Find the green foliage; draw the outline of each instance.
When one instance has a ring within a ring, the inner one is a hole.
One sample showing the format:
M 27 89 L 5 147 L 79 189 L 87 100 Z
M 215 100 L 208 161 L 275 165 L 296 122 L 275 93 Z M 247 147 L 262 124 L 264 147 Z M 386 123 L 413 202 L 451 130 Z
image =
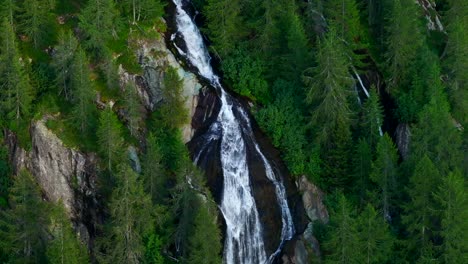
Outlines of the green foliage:
M 356 227 L 355 213 L 353 207 L 343 194 L 338 194 L 336 204 L 332 209 L 330 215 L 330 222 L 328 227 L 329 231 L 326 241 L 323 244 L 326 254 L 324 259 L 326 263 L 359 263 L 361 251 L 359 249 L 359 238 L 358 231 Z
M 377 145 L 376 152 L 376 160 L 372 164 L 372 170 L 369 178 L 378 185 L 378 205 L 383 211 L 383 215 L 386 220 L 390 222 L 391 220 L 391 209 L 394 203 L 394 197 L 397 185 L 397 166 L 398 156 L 396 148 L 392 140 L 387 133 L 380 139 Z
M 7 117 L 6 120 L 14 121 L 18 124 L 30 113 L 31 103 L 33 99 L 33 89 L 30 85 L 28 76 L 25 70 L 25 61 L 21 59 L 17 45 L 16 38 L 12 27 L 5 18 L 2 25 L 1 36 L 0 61 L 0 84 L 2 88 L 1 99 L 1 109 L 3 114 Z
M 99 124 L 97 132 L 99 147 L 99 151 L 104 158 L 107 163 L 107 169 L 111 172 L 114 165 L 119 163 L 122 159 L 123 147 L 122 126 L 120 122 L 110 106 L 100 113 Z
M 60 202 L 53 206 L 50 216 L 51 220 L 51 226 L 50 231 L 52 238 L 47 245 L 47 256 L 49 263 L 56 264 L 62 263 L 79 264 L 89 262 L 87 251 L 84 245 L 77 239 L 68 216 L 66 212 L 63 204 Z
M 366 264 L 375 263 L 375 264 L 382 263 L 387 263 L 391 256 L 393 240 L 389 230 L 389 226 L 374 208 L 368 203 L 357 219 L 357 227 L 359 239 L 359 252 L 361 252 L 359 261 L 356 263 L 368 263 Z
M 85 43 L 85 47 L 92 52 L 97 57 L 102 57 L 107 51 L 106 45 L 116 34 L 118 23 L 118 12 L 115 6 L 114 0 L 97 0 L 93 1 L 89 1 L 84 9 L 80 11 L 79 20 L 79 26 L 83 31 L 86 42 Z
M 71 100 L 72 94 L 71 81 L 75 72 L 72 68 L 73 63 L 75 54 L 78 48 L 78 41 L 73 35 L 71 31 L 60 31 L 58 38 L 58 44 L 55 49 L 55 53 L 52 59 L 51 63 L 56 73 L 56 82 L 60 89 L 59 94 L 64 96 L 66 100 Z
M 3 0 L 1 1 L 0 2 L 1 3 L 0 10 L 0 17 L 2 18 L 6 18 L 9 24 L 12 25 L 14 24 L 15 17 L 15 13 L 19 10 L 19 6 L 17 4 L 18 1 L 14 0 Z
M 132 18 L 134 25 L 138 21 L 149 21 L 153 22 L 154 20 L 163 16 L 164 14 L 164 8 L 165 4 L 162 3 L 161 0 L 119 0 L 120 4 L 122 7 L 126 15 Z
M 213 43 L 212 49 L 221 56 L 225 57 L 235 51 L 235 47 L 245 33 L 243 28 L 244 26 L 240 13 L 242 4 L 240 0 L 208 0 L 203 10 L 207 20 L 207 26 L 206 31 Z
M 149 194 L 153 202 L 155 203 L 165 197 L 165 194 L 167 194 L 167 189 L 165 185 L 167 179 L 162 167 L 161 147 L 157 144 L 159 143 L 154 134 L 150 133 L 147 138 L 147 144 L 145 156 L 144 155 L 142 166 L 145 191 Z
M 466 261 L 468 257 L 467 241 L 468 225 L 466 220 L 468 216 L 468 208 L 466 188 L 466 180 L 459 171 L 451 172 L 445 179 L 444 177 L 443 182 L 436 192 L 436 198 L 440 205 L 441 210 L 440 213 L 442 227 L 441 231 L 441 235 L 443 239 L 443 243 L 441 249 L 443 253 L 441 259 L 442 263 L 462 263 Z
M 354 184 L 353 189 L 354 193 L 358 196 L 359 203 L 362 204 L 366 197 L 367 196 L 366 191 L 370 189 L 370 179 L 369 179 L 371 171 L 373 157 L 370 146 L 365 139 L 360 138 L 357 142 L 352 160 L 353 170 L 353 180 Z
M 125 108 L 127 115 L 126 114 L 129 129 L 132 136 L 134 136 L 137 134 L 138 130 L 141 126 L 143 114 L 142 111 L 142 106 L 135 86 L 132 82 L 128 82 L 126 86 L 124 100 Z
M 377 92 L 375 87 L 371 87 L 370 92 L 369 98 L 365 102 L 362 110 L 363 114 L 362 119 L 362 129 L 363 135 L 369 144 L 372 149 L 376 149 L 375 148 L 380 137 L 380 130 L 383 123 L 384 118 L 383 113 L 383 109 L 380 103 L 379 96 Z
M 1 145 L 0 148 L 0 210 L 6 208 L 7 206 L 7 198 L 9 191 L 9 189 L 12 183 L 12 180 L 10 176 L 10 166 L 8 162 L 8 150 L 5 145 Z
M 0 248 L 3 248 L 10 256 L 12 263 L 40 263 L 44 261 L 44 256 L 48 232 L 49 220 L 48 213 L 49 207 L 42 199 L 39 187 L 29 172 L 22 170 L 14 178 L 13 184 L 10 189 L 9 202 L 11 210 L 1 211 L 0 224 Z
M 162 247 L 162 241 L 158 235 L 153 233 L 148 238 L 145 250 L 145 263 L 158 264 L 165 264 L 164 259 L 161 253 Z
M 20 27 L 23 33 L 32 39 L 35 49 L 39 48 L 39 45 L 43 44 L 45 39 L 49 31 L 43 29 L 51 26 L 52 16 L 51 10 L 55 9 L 55 1 L 43 0 L 24 0 L 21 10 L 21 20 Z
M 82 49 L 79 49 L 74 57 L 71 67 L 73 73 L 74 73 L 71 79 L 71 84 L 73 97 L 73 101 L 75 104 L 73 108 L 73 116 L 76 126 L 82 134 L 89 132 L 89 120 L 92 119 L 95 108 L 94 104 L 95 94 L 93 83 L 90 79 L 89 63 L 85 53 Z
M 165 118 L 164 125 L 173 128 L 178 128 L 185 123 L 188 117 L 187 109 L 185 107 L 185 99 L 183 95 L 183 81 L 179 75 L 178 71 L 174 68 L 168 67 L 165 73 L 164 78 L 164 87 L 162 93 L 163 103 L 159 110 L 161 114 L 161 117 Z
M 101 248 L 104 253 L 101 257 L 104 263 L 140 263 L 144 258 L 145 250 L 144 237 L 150 234 L 153 228 L 151 210 L 152 206 L 150 197 L 143 191 L 143 184 L 136 173 L 126 164 L 121 164 L 116 175 L 116 186 L 111 195 L 111 200 L 109 205 L 111 220 L 110 226 L 105 238 L 101 242 Z
M 241 95 L 255 99 L 261 102 L 265 102 L 268 97 L 268 88 L 267 83 L 263 77 L 264 66 L 260 60 L 250 57 L 244 50 L 236 49 L 233 55 L 223 62 L 223 71 L 234 91 L 238 92 Z

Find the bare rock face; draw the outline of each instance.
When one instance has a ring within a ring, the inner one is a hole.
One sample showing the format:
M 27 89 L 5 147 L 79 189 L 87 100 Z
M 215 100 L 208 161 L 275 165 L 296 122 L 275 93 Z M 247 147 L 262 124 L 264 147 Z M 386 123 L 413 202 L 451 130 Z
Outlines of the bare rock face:
M 28 152 L 23 149 L 19 146 L 15 134 L 8 132 L 6 134 L 6 142 L 9 148 L 10 154 L 10 158 L 15 174 L 22 168 L 26 168 L 33 174 L 48 200 L 54 202 L 62 201 L 80 236 L 85 242 L 89 243 L 89 239 L 94 231 L 94 225 L 97 221 L 97 217 L 98 203 L 96 197 L 96 159 L 95 155 L 83 153 L 67 147 L 63 145 L 62 141 L 51 131 L 45 126 L 45 120 L 40 120 L 33 123 L 31 129 L 32 145 L 32 149 Z
M 427 20 L 427 27 L 428 29 L 436 31 L 445 32 L 445 30 L 440 18 L 440 15 L 437 13 L 436 8 L 436 4 L 435 0 L 417 0 L 416 2 L 421 6 L 424 11 L 424 14 Z
M 298 186 L 299 190 L 302 194 L 302 198 L 307 215 L 312 222 L 318 220 L 323 223 L 327 223 L 329 218 L 328 212 L 323 202 L 323 197 L 324 193 L 316 186 L 308 181 L 306 176 L 302 175 L 298 181 Z
M 198 103 L 198 94 L 202 87 L 196 76 L 192 73 L 185 71 L 172 52 L 166 46 L 163 35 L 158 38 L 148 39 L 142 39 L 136 40 L 136 46 L 140 47 L 136 51 L 139 62 L 144 72 L 140 75 L 128 74 L 121 66 L 119 70 L 123 88 L 125 83 L 133 81 L 138 89 L 138 93 L 147 111 L 150 112 L 154 111 L 160 103 L 164 101 L 162 91 L 164 88 L 164 78 L 167 67 L 172 67 L 176 69 L 183 82 L 183 95 L 185 98 L 185 106 L 189 114 L 189 120 L 183 127 L 183 137 L 184 143 L 188 142 L 193 137 L 194 131 L 191 125 L 191 121 Z

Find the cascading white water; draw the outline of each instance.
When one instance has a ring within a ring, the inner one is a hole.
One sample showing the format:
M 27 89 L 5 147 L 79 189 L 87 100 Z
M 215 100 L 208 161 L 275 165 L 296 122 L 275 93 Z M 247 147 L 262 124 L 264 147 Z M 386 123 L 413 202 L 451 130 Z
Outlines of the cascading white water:
M 256 264 L 270 262 L 280 251 L 285 240 L 291 239 L 294 233 L 294 228 L 290 211 L 287 203 L 285 189 L 282 183 L 274 173 L 270 164 L 261 151 L 253 136 L 249 119 L 243 108 L 234 103 L 235 99 L 225 92 L 219 81 L 219 77 L 214 73 L 210 63 L 210 58 L 200 33 L 197 27 L 191 18 L 183 8 L 182 0 L 173 0 L 176 6 L 176 20 L 178 33 L 185 42 L 186 51 L 179 50 L 180 54 L 186 57 L 193 66 L 197 68 L 199 74 L 205 78 L 220 91 L 221 107 L 217 119 L 212 125 L 211 130 L 222 129 L 221 146 L 221 162 L 224 179 L 223 190 L 220 207 L 226 223 L 226 235 L 224 249 L 224 263 Z M 257 152 L 263 161 L 267 177 L 274 185 L 278 203 L 281 209 L 283 226 L 281 236 L 281 243 L 276 251 L 267 259 L 262 234 L 262 227 L 250 183 L 246 144 L 242 136 L 242 128 L 233 111 L 233 107 L 237 107 Z

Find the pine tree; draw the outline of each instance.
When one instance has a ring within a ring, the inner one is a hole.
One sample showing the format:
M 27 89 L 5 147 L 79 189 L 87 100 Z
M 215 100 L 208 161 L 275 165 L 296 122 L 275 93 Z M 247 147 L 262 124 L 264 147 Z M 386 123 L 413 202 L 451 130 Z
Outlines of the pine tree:
M 389 231 L 389 226 L 369 203 L 358 217 L 357 225 L 359 240 L 359 244 L 361 255 L 361 259 L 356 263 L 368 263 L 366 264 L 375 263 L 386 263 L 390 259 L 393 241 Z
M 139 97 L 137 93 L 135 85 L 131 82 L 126 84 L 125 93 L 125 108 L 127 112 L 127 117 L 128 125 L 131 135 L 134 136 L 137 134 L 139 126 L 142 121 L 142 108 Z
M 194 231 L 189 240 L 189 251 L 187 261 L 192 264 L 220 264 L 222 263 L 220 255 L 222 247 L 221 240 L 221 233 L 217 223 L 216 214 L 217 216 L 216 206 L 208 199 L 205 201 L 200 201 L 200 205 L 194 219 Z
M 126 164 L 121 164 L 116 175 L 117 184 L 111 195 L 111 200 L 109 206 L 111 220 L 110 229 L 106 236 L 101 243 L 104 253 L 102 259 L 109 263 L 141 263 L 144 257 L 145 250 L 144 237 L 150 234 L 153 228 L 153 221 L 151 213 L 152 207 L 150 197 L 144 192 L 142 183 L 137 174 Z
M 410 241 L 409 250 L 418 250 L 415 256 L 424 256 L 424 250 L 431 247 L 431 240 L 433 239 L 435 230 L 434 224 L 435 220 L 435 211 L 436 205 L 432 193 L 437 188 L 440 177 L 438 170 L 429 158 L 425 155 L 417 164 L 413 174 L 410 179 L 408 190 L 410 201 L 404 206 L 405 214 L 402 219 L 410 236 L 409 243 Z
M 204 9 L 204 13 L 207 19 L 207 25 L 206 30 L 213 43 L 213 49 L 223 58 L 234 51 L 235 46 L 240 40 L 243 34 L 243 23 L 241 15 L 241 0 L 208 0 Z
M 94 52 L 97 57 L 100 57 L 107 52 L 106 44 L 115 34 L 116 36 L 118 12 L 115 6 L 114 0 L 90 0 L 81 12 L 79 16 L 79 27 L 84 31 L 84 35 L 86 40 L 85 44 L 88 49 Z
M 65 211 L 64 205 L 60 202 L 54 206 L 51 213 L 51 235 L 53 236 L 52 240 L 48 242 L 47 249 L 47 255 L 49 263 L 56 264 L 61 264 L 65 263 L 74 264 L 88 263 L 88 258 L 87 251 L 83 244 L 77 239 L 68 216 Z
M 354 219 L 354 209 L 343 194 L 338 195 L 337 203 L 332 210 L 330 214 L 329 232 L 327 238 L 324 242 L 323 245 L 328 255 L 324 256 L 325 263 L 358 263 L 359 259 L 361 258 L 359 248 L 359 241 L 358 232 L 356 228 L 356 223 Z
M 120 159 L 120 156 L 123 151 L 123 147 L 122 126 L 116 115 L 113 112 L 111 107 L 106 107 L 106 109 L 100 113 L 99 126 L 97 132 L 98 139 L 99 145 L 99 150 L 105 159 L 107 163 L 107 170 L 112 171 L 113 164 L 117 164 Z
M 89 64 L 85 53 L 82 49 L 78 49 L 74 57 L 71 68 L 73 74 L 71 78 L 71 85 L 73 97 L 73 100 L 75 104 L 73 108 L 73 117 L 77 126 L 82 133 L 87 132 L 88 128 L 89 122 L 92 118 L 93 113 L 95 109 L 94 102 L 95 97 L 95 93 L 93 87 L 93 83 L 90 79 L 90 75 Z
M 167 189 L 164 187 L 166 179 L 165 174 L 162 167 L 161 160 L 161 151 L 156 138 L 154 134 L 150 133 L 147 138 L 147 144 L 146 153 L 143 160 L 143 172 L 145 191 L 149 194 L 152 199 L 154 203 L 161 200 L 167 193 Z
M 71 79 L 74 74 L 72 70 L 72 66 L 74 59 L 75 52 L 77 51 L 78 46 L 78 42 L 73 35 L 71 31 L 60 31 L 58 38 L 58 44 L 55 49 L 55 52 L 52 59 L 52 63 L 51 63 L 55 70 L 56 74 L 56 81 L 57 85 L 61 88 L 59 94 L 64 95 L 66 100 L 71 100 L 72 96 L 71 92 Z
M 441 235 L 443 239 L 443 243 L 441 248 L 442 252 L 441 261 L 446 264 L 465 263 L 468 258 L 468 248 L 467 244 L 468 224 L 466 220 L 468 217 L 468 200 L 466 190 L 466 181 L 459 171 L 455 171 L 450 173 L 443 181 L 441 185 L 436 192 L 435 197 L 440 204 L 441 212 L 440 216 L 442 220 L 442 226 Z
M 188 117 L 187 109 L 185 107 L 185 99 L 183 96 L 183 83 L 176 69 L 172 67 L 168 67 L 167 71 L 165 72 L 164 79 L 164 87 L 162 93 L 163 100 L 163 104 L 160 110 L 163 117 L 168 118 L 168 120 L 165 120 L 165 125 L 174 128 L 178 128 L 185 123 Z
M 381 127 L 383 123 L 383 109 L 380 103 L 379 99 L 379 95 L 378 95 L 375 87 L 371 87 L 369 97 L 364 104 L 363 107 L 362 128 L 363 134 L 372 149 L 374 150 L 380 137 Z
M 38 48 L 40 44 L 42 44 L 46 36 L 47 32 L 44 28 L 48 26 L 49 21 L 51 17 L 50 11 L 55 8 L 55 1 L 43 0 L 24 0 L 22 8 L 21 22 L 20 26 L 23 32 L 32 39 L 35 48 Z
M 20 57 L 16 42 L 16 38 L 11 24 L 4 18 L 1 34 L 0 61 L 0 86 L 2 87 L 1 98 L 1 107 L 3 114 L 7 116 L 9 120 L 15 120 L 18 122 L 28 115 L 30 111 L 31 103 L 33 99 L 33 91 L 29 82 L 29 78 L 24 69 L 24 62 Z
M 397 163 L 398 157 L 396 148 L 388 134 L 384 134 L 380 139 L 377 145 L 376 158 L 372 165 L 372 169 L 370 177 L 372 181 L 376 183 L 379 187 L 378 194 L 380 200 L 379 204 L 383 211 L 384 218 L 389 222 L 391 221 L 391 209 L 393 201 L 394 193 L 396 187 Z
M 46 241 L 48 234 L 49 219 L 48 214 L 49 209 L 47 205 L 43 200 L 38 186 L 30 173 L 22 169 L 14 178 L 13 186 L 11 186 L 9 200 L 11 209 L 1 212 L 0 223 L 0 248 L 6 249 L 12 257 L 12 261 L 22 263 L 40 263 L 44 260 L 44 256 Z

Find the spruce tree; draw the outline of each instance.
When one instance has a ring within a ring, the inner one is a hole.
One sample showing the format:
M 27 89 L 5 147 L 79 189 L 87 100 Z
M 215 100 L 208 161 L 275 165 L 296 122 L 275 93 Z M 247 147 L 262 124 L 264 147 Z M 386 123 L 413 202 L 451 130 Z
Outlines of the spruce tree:
M 362 128 L 363 134 L 370 146 L 372 150 L 374 150 L 380 137 L 381 127 L 383 123 L 383 109 L 380 103 L 379 96 L 377 92 L 375 87 L 371 87 L 369 97 L 365 102 L 363 106 Z
M 60 202 L 53 206 L 50 216 L 51 222 L 50 233 L 52 237 L 47 246 L 47 255 L 49 263 L 56 264 L 61 264 L 65 263 L 74 264 L 88 263 L 88 254 L 84 245 L 77 239 L 68 216 L 62 203 Z
M 18 13 L 19 8 L 16 0 L 1 0 L 0 3 L 0 17 L 2 18 L 6 18 L 8 22 L 10 25 L 14 25 L 15 23 L 15 18 L 17 11 Z
M 355 151 L 353 157 L 353 175 L 354 179 L 353 189 L 354 193 L 358 196 L 360 205 L 365 200 L 367 195 L 366 193 L 370 188 L 370 179 L 369 179 L 371 171 L 373 155 L 372 154 L 371 149 L 367 141 L 362 138 L 358 140 Z
M 118 12 L 115 6 L 114 0 L 90 0 L 81 12 L 79 16 L 79 26 L 83 31 L 86 40 L 85 45 L 88 49 L 94 52 L 97 57 L 102 57 L 107 51 L 107 44 L 116 34 L 117 26 Z
M 145 190 L 151 197 L 153 202 L 155 203 L 165 197 L 165 194 L 167 194 L 167 188 L 165 188 L 166 177 L 162 167 L 161 160 L 161 152 L 160 147 L 156 138 L 154 134 L 150 133 L 147 138 L 147 144 L 145 156 L 144 156 L 142 165 L 143 169 L 143 173 Z
M 368 204 L 359 216 L 357 220 L 357 226 L 359 241 L 360 260 L 356 263 L 368 263 L 366 264 L 375 263 L 375 264 L 382 263 L 386 263 L 391 257 L 393 240 L 390 233 L 388 224 L 386 223 L 372 205 Z
M 439 184 L 440 176 L 436 167 L 429 158 L 425 155 L 417 164 L 413 174 L 410 179 L 410 182 L 408 188 L 408 195 L 410 199 L 404 207 L 405 211 L 402 221 L 405 225 L 407 230 L 410 235 L 408 248 L 411 250 L 417 250 L 416 256 L 424 256 L 424 250 L 431 247 L 431 242 L 435 235 L 435 211 L 436 205 L 432 194 Z
M 150 20 L 158 18 L 163 16 L 164 12 L 164 4 L 159 0 L 119 0 L 120 3 L 125 11 L 132 19 L 134 25 L 137 21 L 146 20 Z
M 29 78 L 25 71 L 24 66 L 25 61 L 21 58 L 17 47 L 16 36 L 10 23 L 4 18 L 3 23 L 3 27 L 1 31 L 0 64 L 0 86 L 2 87 L 1 98 L 1 108 L 4 115 L 6 115 L 9 120 L 15 120 L 18 122 L 28 115 L 30 111 L 31 103 L 33 99 L 33 90 L 29 82 Z
M 468 235 L 468 222 L 465 220 L 468 219 L 468 199 L 466 191 L 466 181 L 459 171 L 455 171 L 450 173 L 443 181 L 441 185 L 435 192 L 435 197 L 439 204 L 442 228 L 440 233 L 443 239 L 441 250 L 442 250 L 441 261 L 446 264 L 465 263 L 468 258 L 468 247 L 467 243 Z
M 337 204 L 332 209 L 330 215 L 329 232 L 326 239 L 323 244 L 326 254 L 324 259 L 326 263 L 339 263 L 343 264 L 348 263 L 359 263 L 362 252 L 359 251 L 359 239 L 353 207 L 343 194 L 339 194 L 337 198 Z
M 141 263 L 144 258 L 145 249 L 144 238 L 151 233 L 153 228 L 152 207 L 150 197 L 144 192 L 142 182 L 128 164 L 121 164 L 116 175 L 116 186 L 112 193 L 109 206 L 110 212 L 110 229 L 107 233 L 105 238 L 100 242 L 104 253 L 102 259 L 107 263 Z
M 383 216 L 389 223 L 391 220 L 391 212 L 395 190 L 397 182 L 396 180 L 397 172 L 397 164 L 398 156 L 396 148 L 391 138 L 386 133 L 380 139 L 377 145 L 376 154 L 376 159 L 373 163 L 370 177 L 373 182 L 377 184 L 378 190 L 379 207 L 383 210 Z
M 26 263 L 40 263 L 44 261 L 44 254 L 46 250 L 46 243 L 50 221 L 48 214 L 49 208 L 42 198 L 39 187 L 29 172 L 25 170 L 21 170 L 14 178 L 13 186 L 10 189 L 9 201 L 11 210 L 1 211 L 0 224 L 0 247 L 9 252 L 13 262 Z
M 116 164 L 120 160 L 123 148 L 122 126 L 120 122 L 110 106 L 100 113 L 99 124 L 97 132 L 99 147 L 99 151 L 102 155 L 107 163 L 107 169 L 112 172 L 113 165 Z
M 187 109 L 185 107 L 185 99 L 183 95 L 183 81 L 180 77 L 176 69 L 172 67 L 168 67 L 165 73 L 164 78 L 164 87 L 162 93 L 163 100 L 163 104 L 160 110 L 163 117 L 169 119 L 165 121 L 165 125 L 174 128 L 178 128 L 185 123 L 188 117 Z
M 94 87 L 93 83 L 90 79 L 89 63 L 85 53 L 82 49 L 78 49 L 73 59 L 71 68 L 73 74 L 71 78 L 71 84 L 74 104 L 73 111 L 73 118 L 77 127 L 81 133 L 88 132 L 89 124 L 95 109 L 94 103 L 95 95 Z
M 21 21 L 20 26 L 23 32 L 32 39 L 35 48 L 39 48 L 39 45 L 42 44 L 48 32 L 43 28 L 47 27 L 52 16 L 50 12 L 55 8 L 55 1 L 43 0 L 24 0 L 22 8 Z
M 132 136 L 136 135 L 142 121 L 142 108 L 139 97 L 137 93 L 135 85 L 131 82 L 128 82 L 125 88 L 125 107 L 127 114 L 128 127 Z
M 55 70 L 56 74 L 56 82 L 60 89 L 59 94 L 64 96 L 66 100 L 71 100 L 72 97 L 71 80 L 74 74 L 72 70 L 72 66 L 74 58 L 75 53 L 78 47 L 78 42 L 73 35 L 71 31 L 60 31 L 58 38 L 58 44 L 55 48 L 55 52 L 52 59 L 51 63 Z

